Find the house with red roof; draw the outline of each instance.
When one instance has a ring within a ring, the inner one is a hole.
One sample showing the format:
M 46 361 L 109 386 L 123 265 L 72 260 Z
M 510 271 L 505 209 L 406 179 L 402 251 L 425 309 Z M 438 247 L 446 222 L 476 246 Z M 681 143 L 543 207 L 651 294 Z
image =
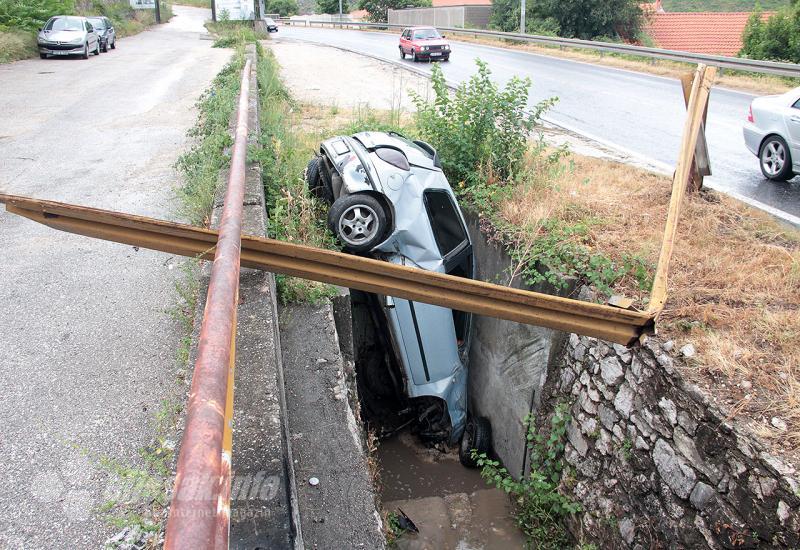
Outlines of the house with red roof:
M 742 35 L 751 13 L 747 12 L 665 12 L 658 1 L 654 4 L 645 4 L 651 8 L 643 9 L 646 19 L 645 30 L 659 48 L 715 55 L 736 56 L 742 47 Z M 764 12 L 762 16 L 765 20 L 775 12 Z

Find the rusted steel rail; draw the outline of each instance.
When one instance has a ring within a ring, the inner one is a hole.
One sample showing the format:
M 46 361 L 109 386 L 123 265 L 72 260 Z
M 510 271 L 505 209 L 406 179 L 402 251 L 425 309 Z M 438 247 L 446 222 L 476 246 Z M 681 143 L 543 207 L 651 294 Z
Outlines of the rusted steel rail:
M 634 311 L 538 293 L 391 264 L 386 262 L 259 237 L 244 235 L 242 239 L 242 266 L 326 282 L 370 292 L 415 300 L 469 312 L 591 336 L 628 345 L 640 336 L 653 330 L 653 314 Z M 60 230 L 186 256 L 210 259 L 218 237 L 215 231 L 126 214 L 22 197 L 0 195 L 0 202 L 5 202 L 9 211 Z
M 230 449 L 223 460 L 223 442 L 230 429 L 228 415 L 232 413 L 232 370 L 235 358 L 234 349 L 241 255 L 241 234 L 246 168 L 250 70 L 251 62 L 247 59 L 242 73 L 236 129 L 230 171 L 208 290 L 188 405 L 186 424 L 177 465 L 176 478 L 166 531 L 165 548 L 170 549 L 188 549 L 227 548 L 230 522 L 230 478 L 231 472 Z

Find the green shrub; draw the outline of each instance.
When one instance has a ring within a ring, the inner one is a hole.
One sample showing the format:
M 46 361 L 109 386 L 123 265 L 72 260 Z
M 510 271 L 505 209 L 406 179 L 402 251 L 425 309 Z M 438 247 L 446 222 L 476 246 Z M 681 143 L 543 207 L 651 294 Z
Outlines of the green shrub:
M 38 51 L 35 33 L 28 31 L 21 31 L 13 29 L 4 31 L 0 30 L 0 63 L 6 63 L 36 56 Z
M 75 12 L 75 0 L 0 0 L 0 30 L 13 29 L 36 31 L 41 28 L 48 19 L 55 15 L 69 15 Z
M 546 436 L 536 433 L 532 417 L 525 418 L 528 427 L 527 438 L 527 446 L 530 453 L 530 472 L 519 481 L 515 480 L 499 462 L 489 459 L 486 455 L 473 452 L 481 471 L 481 475 L 486 481 L 509 494 L 513 499 L 517 523 L 528 539 L 528 544 L 538 549 L 547 550 L 559 550 L 569 547 L 570 540 L 563 523 L 567 517 L 582 510 L 580 505 L 559 491 L 563 467 L 563 453 L 565 445 L 566 431 L 570 418 L 567 404 L 558 404 L 551 419 L 550 433 Z
M 436 99 L 431 102 L 415 93 L 412 97 L 417 109 L 416 122 L 419 134 L 438 150 L 445 172 L 451 183 L 460 187 L 473 185 L 484 180 L 491 184 L 504 182 L 520 169 L 528 144 L 529 135 L 544 113 L 556 100 L 551 99 L 541 102 L 530 112 L 526 112 L 530 80 L 513 77 L 502 90 L 491 79 L 491 73 L 486 62 L 477 59 L 478 72 L 459 86 L 452 98 L 439 65 L 434 65 L 432 72 L 432 85 Z

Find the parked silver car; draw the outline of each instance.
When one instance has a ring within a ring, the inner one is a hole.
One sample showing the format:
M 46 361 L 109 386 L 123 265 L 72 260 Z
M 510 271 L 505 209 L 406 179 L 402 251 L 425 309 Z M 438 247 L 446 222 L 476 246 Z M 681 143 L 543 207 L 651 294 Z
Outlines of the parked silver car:
M 800 86 L 783 94 L 755 98 L 750 105 L 747 121 L 744 125 L 743 130 L 745 144 L 752 153 L 758 156 L 761 170 L 765 177 L 772 180 L 785 181 L 790 179 L 800 172 Z
M 338 136 L 322 142 L 319 155 L 309 163 L 307 173 L 308 189 L 331 204 L 328 219 L 330 228 L 347 251 L 365 253 L 389 262 L 469 278 L 474 276 L 472 246 L 463 216 L 434 149 L 423 141 L 411 141 L 396 133 L 364 132 L 349 136 Z M 465 465 L 474 466 L 469 450 L 488 452 L 491 438 L 488 419 L 467 416 L 467 362 L 470 342 L 471 314 L 389 296 L 377 296 L 374 302 L 389 338 L 394 357 L 393 365 L 399 373 L 385 373 L 386 379 L 397 380 L 398 388 L 408 401 L 407 406 L 425 426 L 419 433 L 424 439 L 446 441 L 452 445 L 460 440 L 460 458 Z
M 38 35 L 37 39 L 40 56 L 43 60 L 50 56 L 58 56 L 81 55 L 84 59 L 88 59 L 90 51 L 99 56 L 101 49 L 101 45 L 99 37 L 94 28 L 87 18 L 76 16 L 56 16 L 50 18 L 42 28 Z
M 89 17 L 89 21 L 92 25 L 100 40 L 100 47 L 103 52 L 108 52 L 109 49 L 116 49 L 116 34 L 111 20 L 106 17 Z

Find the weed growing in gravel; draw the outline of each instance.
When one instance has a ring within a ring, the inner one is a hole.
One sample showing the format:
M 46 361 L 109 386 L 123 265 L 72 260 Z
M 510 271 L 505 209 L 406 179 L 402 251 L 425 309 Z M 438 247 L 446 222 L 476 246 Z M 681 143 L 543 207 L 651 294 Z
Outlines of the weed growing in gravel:
M 548 550 L 555 550 L 569 547 L 569 537 L 563 523 L 568 516 L 581 511 L 581 506 L 559 492 L 563 466 L 563 455 L 566 439 L 566 431 L 570 418 L 568 405 L 563 403 L 556 406 L 550 425 L 550 432 L 547 436 L 537 433 L 532 418 L 526 417 L 528 449 L 530 453 L 530 473 L 517 482 L 499 462 L 488 458 L 485 454 L 473 452 L 478 465 L 481 469 L 481 476 L 489 483 L 511 495 L 515 508 L 515 516 L 519 526 L 525 534 L 531 547 Z
M 183 175 L 184 184 L 177 193 L 183 204 L 182 213 L 194 225 L 207 225 L 211 213 L 219 179 L 219 172 L 228 165 L 230 160 L 225 151 L 234 143 L 228 131 L 229 120 L 236 107 L 240 84 L 241 71 L 244 64 L 244 50 L 239 50 L 232 61 L 217 75 L 208 91 L 204 93 L 198 103 L 200 115 L 198 121 L 188 134 L 196 140 L 190 151 L 182 155 L 177 162 L 177 166 Z

